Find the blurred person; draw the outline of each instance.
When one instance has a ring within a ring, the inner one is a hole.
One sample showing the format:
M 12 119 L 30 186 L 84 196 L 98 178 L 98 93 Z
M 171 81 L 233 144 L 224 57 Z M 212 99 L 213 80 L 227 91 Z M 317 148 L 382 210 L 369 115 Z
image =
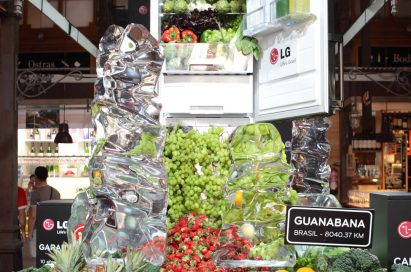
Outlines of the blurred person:
M 47 184 L 48 171 L 44 166 L 40 166 L 35 169 L 35 186 L 33 191 L 31 195 L 29 212 L 28 231 L 28 237 L 30 249 L 30 254 L 34 259 L 36 256 L 36 228 L 35 230 L 37 211 L 37 206 L 38 202 L 49 200 L 60 200 L 60 194 L 58 190 Z
M 28 183 L 28 184 L 26 191 L 27 199 L 29 202 L 31 198 L 31 194 L 35 186 L 36 177 L 33 173 L 30 177 L 30 179 Z
M 26 239 L 26 214 L 27 202 L 26 193 L 23 188 L 22 188 L 18 186 L 17 189 L 17 200 L 18 216 L 18 220 L 20 231 L 20 239 L 23 243 L 23 246 Z M 20 248 L 19 252 L 18 265 L 17 269 L 22 269 L 23 265 L 22 260 L 23 262 L 22 248 Z

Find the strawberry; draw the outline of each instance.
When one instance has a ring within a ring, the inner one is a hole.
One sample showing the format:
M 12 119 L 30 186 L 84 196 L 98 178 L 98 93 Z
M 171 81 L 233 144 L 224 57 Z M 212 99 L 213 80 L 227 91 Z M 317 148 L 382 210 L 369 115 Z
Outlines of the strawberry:
M 211 256 L 212 255 L 208 252 L 206 252 L 203 256 L 204 260 L 210 260 Z

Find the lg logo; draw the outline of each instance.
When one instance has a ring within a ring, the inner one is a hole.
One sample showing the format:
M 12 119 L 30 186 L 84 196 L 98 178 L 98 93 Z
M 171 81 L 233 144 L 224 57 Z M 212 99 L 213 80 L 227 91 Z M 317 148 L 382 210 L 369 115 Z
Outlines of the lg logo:
M 44 223 L 42 224 L 44 229 L 47 231 L 49 231 L 53 229 L 55 225 L 54 221 L 51 219 L 46 219 L 42 222 Z
M 270 55 L 270 62 L 273 64 L 277 63 L 278 59 L 278 50 L 275 48 L 271 50 Z
M 286 47 L 285 49 L 280 49 L 280 53 L 277 48 L 273 48 L 270 53 L 270 60 L 271 64 L 276 64 L 279 58 L 282 59 L 286 58 L 291 56 L 291 51 L 290 47 Z
M 404 221 L 400 223 L 397 230 L 399 235 L 403 238 L 406 239 L 411 238 L 411 222 L 409 221 Z
M 56 225 L 56 229 L 59 230 L 63 230 L 67 229 L 67 221 L 57 221 L 55 225 L 55 221 L 52 219 L 48 218 L 43 221 L 42 225 L 44 229 L 44 230 L 48 231 L 52 230 Z

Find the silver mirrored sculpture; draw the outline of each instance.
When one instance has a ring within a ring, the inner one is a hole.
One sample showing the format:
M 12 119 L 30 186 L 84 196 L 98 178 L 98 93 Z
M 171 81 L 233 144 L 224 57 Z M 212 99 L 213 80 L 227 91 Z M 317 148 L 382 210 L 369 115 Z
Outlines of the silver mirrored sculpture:
M 329 207 L 340 207 L 341 205 L 334 195 L 330 194 L 329 183 L 328 181 L 331 173 L 331 169 L 328 160 L 331 148 L 326 136 L 327 131 L 331 125 L 331 121 L 326 117 L 316 117 L 293 120 L 292 138 L 291 163 L 293 167 L 293 172 L 291 176 L 292 187 L 299 192 L 298 205 L 306 206 Z
M 141 251 L 146 261 L 158 266 L 163 264 L 166 233 L 167 184 L 165 168 L 163 162 L 163 149 L 166 135 L 159 123 L 159 115 L 161 107 L 156 86 L 163 62 L 163 58 L 157 42 L 143 25 L 129 24 L 125 29 L 114 25 L 109 27 L 101 39 L 97 59 L 97 80 L 95 84 L 95 95 L 92 105 L 92 118 L 95 131 L 95 138 L 93 142 L 93 154 L 89 164 L 91 187 L 87 194 L 82 194 L 74 201 L 69 226 L 71 230 L 80 224 L 85 224 L 82 236 L 83 242 L 82 249 L 90 269 L 104 263 L 107 258 L 119 258 L 119 253 L 129 250 Z M 86 215 L 83 210 L 89 211 Z

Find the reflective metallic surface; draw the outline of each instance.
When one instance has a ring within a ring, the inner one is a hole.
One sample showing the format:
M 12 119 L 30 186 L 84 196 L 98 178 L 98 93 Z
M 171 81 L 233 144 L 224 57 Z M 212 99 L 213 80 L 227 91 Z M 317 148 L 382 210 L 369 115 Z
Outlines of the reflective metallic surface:
M 292 176 L 292 186 L 300 193 L 322 193 L 329 194 L 329 190 L 328 179 L 331 173 L 331 169 L 328 163 L 328 159 L 330 150 L 330 145 L 326 137 L 326 133 L 332 122 L 327 117 L 316 117 L 314 118 L 301 119 L 293 121 L 292 136 L 291 162 L 294 169 L 294 172 Z
M 159 113 L 161 109 L 156 84 L 164 61 L 157 42 L 142 25 L 130 24 L 124 29 L 118 26 L 110 26 L 101 39 L 97 59 L 97 72 L 98 78 L 95 84 L 95 97 L 92 104 L 92 117 L 96 136 L 93 143 L 93 155 L 89 164 L 90 177 L 92 188 L 88 194 L 89 207 L 87 217 L 80 213 L 88 206 L 83 206 L 85 194 L 81 194 L 74 202 L 72 215 L 69 221 L 70 230 L 84 221 L 85 225 L 83 236 L 83 251 L 90 268 L 104 262 L 108 258 L 118 258 L 120 252 L 128 249 L 141 250 L 145 259 L 155 265 L 161 265 L 164 260 L 164 252 L 166 232 L 167 184 L 162 152 L 166 134 L 159 124 Z M 150 242 L 154 240 L 157 242 L 154 247 Z

